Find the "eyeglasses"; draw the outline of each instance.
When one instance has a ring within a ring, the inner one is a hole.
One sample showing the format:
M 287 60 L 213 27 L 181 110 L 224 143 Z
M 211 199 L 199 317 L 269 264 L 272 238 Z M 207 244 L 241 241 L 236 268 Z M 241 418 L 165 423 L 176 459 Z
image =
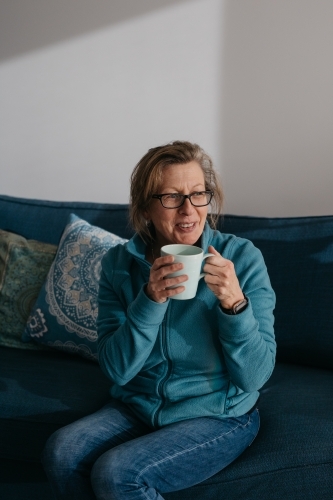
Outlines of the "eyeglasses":
M 198 191 L 200 192 L 195 192 L 188 195 L 185 195 L 177 193 L 156 194 L 152 195 L 152 198 L 159 199 L 163 207 L 169 209 L 174 209 L 178 208 L 184 204 L 186 198 L 188 198 L 193 206 L 198 207 L 209 205 L 214 194 L 212 191 Z

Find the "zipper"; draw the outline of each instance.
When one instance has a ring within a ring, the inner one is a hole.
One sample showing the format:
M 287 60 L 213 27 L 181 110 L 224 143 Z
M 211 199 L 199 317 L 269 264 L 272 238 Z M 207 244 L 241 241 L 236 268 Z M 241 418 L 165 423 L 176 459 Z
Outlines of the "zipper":
M 162 353 L 167 364 L 167 368 L 165 373 L 159 382 L 157 386 L 157 394 L 160 398 L 160 402 L 155 411 L 152 418 L 152 423 L 155 428 L 159 426 L 159 417 L 165 403 L 166 398 L 164 392 L 164 388 L 167 381 L 171 372 L 171 361 L 168 355 L 167 343 L 166 342 L 167 321 L 169 314 L 170 309 L 172 304 L 170 303 L 168 307 L 167 311 L 161 326 L 161 334 L 162 332 L 161 345 Z M 139 259 L 145 266 L 144 273 L 147 272 L 147 275 L 143 277 L 148 281 L 151 264 L 144 259 Z
M 157 393 L 160 398 L 160 403 L 154 413 L 153 418 L 153 425 L 155 428 L 159 426 L 159 417 L 163 408 L 165 404 L 166 398 L 164 389 L 167 381 L 171 372 L 171 361 L 168 355 L 167 342 L 166 343 L 167 321 L 171 307 L 171 303 L 170 303 L 166 313 L 166 315 L 162 323 L 162 333 L 161 346 L 163 355 L 165 360 L 167 364 L 167 368 L 165 373 L 159 382 L 157 388 Z

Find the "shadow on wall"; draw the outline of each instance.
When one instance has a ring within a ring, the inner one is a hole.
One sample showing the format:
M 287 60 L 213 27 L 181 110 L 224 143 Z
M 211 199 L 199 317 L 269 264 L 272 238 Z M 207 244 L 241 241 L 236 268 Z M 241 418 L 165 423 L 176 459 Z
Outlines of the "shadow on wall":
M 223 57 L 221 73 L 222 79 L 221 139 L 220 144 L 228 213 L 274 216 L 326 215 L 332 213 L 333 153 L 332 91 L 333 81 L 333 32 L 332 28 L 333 4 L 332 0 L 280 0 L 276 2 L 261 0 L 224 0 L 224 26 L 222 36 Z
M 37 49 L 111 25 L 136 17 L 144 15 L 152 11 L 192 0 L 123 0 L 101 1 L 97 3 L 93 0 L 56 0 L 11 0 L 1 3 L 0 12 L 0 60 L 6 60 Z

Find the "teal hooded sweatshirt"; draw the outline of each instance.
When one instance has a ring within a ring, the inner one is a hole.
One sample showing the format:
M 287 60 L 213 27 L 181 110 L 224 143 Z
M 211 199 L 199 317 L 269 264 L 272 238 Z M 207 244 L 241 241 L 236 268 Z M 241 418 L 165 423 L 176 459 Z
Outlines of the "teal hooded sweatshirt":
M 145 294 L 145 286 L 148 282 L 151 265 L 145 258 L 146 245 L 137 234 L 125 244 L 111 248 L 103 257 L 99 291 L 98 336 L 98 352 L 100 366 L 111 382 L 111 396 L 129 405 L 138 417 L 154 429 L 181 420 L 205 416 L 221 418 L 243 415 L 254 405 L 259 395 L 258 391 L 269 378 L 274 368 L 276 349 L 274 334 L 274 315 L 275 297 L 261 252 L 249 240 L 212 230 L 206 222 L 200 245 L 206 253 L 210 244 L 226 258 L 233 262 L 243 292 L 249 300 L 247 308 L 238 315 L 228 315 L 223 312 L 217 299 L 205 283 L 204 278 L 200 280 L 196 297 L 189 300 L 168 300 L 163 303 L 155 303 Z

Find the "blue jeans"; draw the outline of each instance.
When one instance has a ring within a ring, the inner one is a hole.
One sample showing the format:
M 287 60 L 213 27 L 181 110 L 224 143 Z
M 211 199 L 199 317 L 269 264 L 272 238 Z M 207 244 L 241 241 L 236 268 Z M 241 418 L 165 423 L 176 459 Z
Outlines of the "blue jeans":
M 139 420 L 128 407 L 119 402 L 113 401 L 100 410 L 55 432 L 49 439 L 43 454 L 43 464 L 57 499 L 68 500 L 163 500 L 162 493 L 184 489 L 209 478 L 232 462 L 252 443 L 259 429 L 259 416 L 258 409 L 237 418 L 220 419 L 211 417 L 196 418 L 174 423 L 157 430 L 153 430 Z

